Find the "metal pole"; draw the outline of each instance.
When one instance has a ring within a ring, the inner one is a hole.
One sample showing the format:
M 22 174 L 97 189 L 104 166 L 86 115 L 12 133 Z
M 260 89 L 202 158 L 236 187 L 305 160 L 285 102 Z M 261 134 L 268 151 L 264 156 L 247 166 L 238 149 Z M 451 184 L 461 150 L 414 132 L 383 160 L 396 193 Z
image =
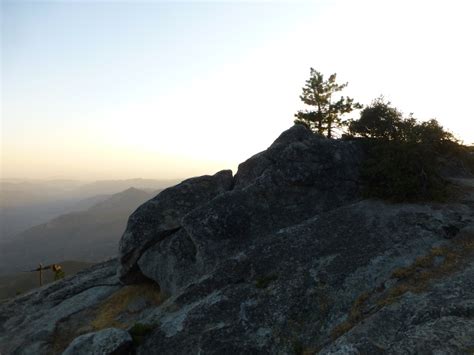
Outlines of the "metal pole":
M 40 286 L 42 286 L 42 265 L 40 262 L 39 267 L 39 278 Z

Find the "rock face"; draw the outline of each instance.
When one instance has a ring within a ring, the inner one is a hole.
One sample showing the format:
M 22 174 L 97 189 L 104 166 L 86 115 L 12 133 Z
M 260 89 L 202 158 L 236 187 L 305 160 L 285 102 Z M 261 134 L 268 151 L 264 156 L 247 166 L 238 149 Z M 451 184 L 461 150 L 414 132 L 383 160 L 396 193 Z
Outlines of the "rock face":
M 119 244 L 120 262 L 119 277 L 125 283 L 135 283 L 144 277 L 137 267 L 137 261 L 145 250 L 154 245 L 181 228 L 180 222 L 183 216 L 198 206 L 206 203 L 218 195 L 230 189 L 233 185 L 232 172 L 228 169 L 211 176 L 204 176 L 186 180 L 176 186 L 166 189 L 154 198 L 141 206 L 129 217 L 127 228 Z
M 358 199 L 358 167 L 362 153 L 356 146 L 347 142 L 336 142 L 316 136 L 300 125 L 295 127 L 281 135 L 268 150 L 253 157 L 239 166 L 232 190 L 220 194 L 200 205 L 194 204 L 181 219 L 178 224 L 172 224 L 176 229 L 159 243 L 155 243 L 145 251 L 138 261 L 139 269 L 145 276 L 158 282 L 163 291 L 172 294 L 208 273 L 229 256 L 234 256 L 244 251 L 252 241 L 287 226 L 297 224 L 315 215 Z M 143 233 L 140 226 L 130 224 L 124 238 L 134 233 L 139 235 Z M 143 214 L 138 210 L 133 218 L 139 218 Z M 141 207 L 147 210 L 147 206 L 150 202 Z
M 126 285 L 146 281 L 159 285 L 162 299 L 160 304 L 142 303 L 139 312 L 127 314 L 126 330 L 139 323 L 145 331 L 133 350 L 138 354 L 295 354 L 312 353 L 333 354 L 421 353 L 470 354 L 474 348 L 474 201 L 472 178 L 455 179 L 460 196 L 445 204 L 390 204 L 380 201 L 363 199 L 360 192 L 359 168 L 365 157 L 359 143 L 329 140 L 313 134 L 302 126 L 295 126 L 282 134 L 268 149 L 241 164 L 235 177 L 228 171 L 188 180 L 164 191 L 143 205 L 131 216 L 120 245 L 119 276 Z M 22 319 L 27 311 L 35 313 L 36 324 L 45 324 L 47 319 L 57 330 L 64 317 L 79 319 L 66 314 L 50 320 L 35 292 L 10 302 L 9 307 L 23 304 L 20 314 L 6 313 L 0 339 L 9 342 L 0 352 L 22 353 L 25 334 L 36 334 Z M 46 334 L 24 343 L 39 354 L 57 352 Z M 98 334 L 91 333 L 75 340 L 71 346 L 85 340 L 88 345 Z M 121 292 L 129 286 L 117 286 L 113 278 L 114 292 Z M 70 293 L 61 302 L 66 303 L 78 295 Z M 84 303 L 83 307 L 97 307 L 97 302 Z M 81 283 L 79 276 L 68 281 L 77 284 Z M 135 310 L 135 303 L 129 303 L 128 310 Z M 1 305 L 0 313 L 6 312 L 7 305 Z M 118 314 L 110 323 L 121 319 Z
M 38 289 L 0 305 L 0 354 L 50 354 L 55 352 L 56 344 L 64 334 L 58 334 L 57 330 L 61 322 L 81 312 L 93 307 L 105 299 L 121 287 L 120 282 L 116 276 L 117 260 L 111 260 L 80 272 L 72 278 L 67 278 Z M 85 325 L 78 323 L 77 328 Z
M 63 353 L 63 355 L 130 355 L 133 348 L 133 342 L 129 333 L 124 330 L 113 328 L 109 328 L 101 331 L 90 333 L 77 337 L 68 347 Z

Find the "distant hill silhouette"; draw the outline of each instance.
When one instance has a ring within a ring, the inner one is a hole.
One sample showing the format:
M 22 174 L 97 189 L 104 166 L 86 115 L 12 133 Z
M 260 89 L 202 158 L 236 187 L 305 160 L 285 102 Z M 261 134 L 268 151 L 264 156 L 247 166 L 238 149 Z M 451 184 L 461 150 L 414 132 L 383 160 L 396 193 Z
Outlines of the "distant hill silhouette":
M 16 205 L 10 205 L 0 207 L 0 241 L 10 239 L 19 233 L 39 224 L 45 223 L 51 219 L 63 214 L 85 210 L 96 204 L 109 198 L 112 194 L 101 194 L 81 199 L 72 198 L 68 199 L 60 198 L 60 199 L 45 197 L 38 197 L 37 202 L 33 199 L 28 202 L 27 195 L 10 191 L 2 194 L 2 199 L 5 195 L 9 195 L 12 200 L 17 196 L 23 196 L 25 200 L 20 203 L 19 199 Z
M 176 184 L 178 180 L 137 179 L 122 180 L 105 180 L 86 183 L 72 180 L 36 180 L 14 179 L 0 179 L 0 242 L 8 239 L 29 228 L 46 222 L 60 215 L 84 210 L 103 200 L 132 186 L 147 192 L 159 190 Z
M 101 194 L 112 194 L 121 191 L 133 186 L 142 190 L 152 189 L 155 190 L 159 189 L 163 189 L 167 187 L 172 186 L 180 182 L 180 179 L 159 180 L 151 179 L 147 179 L 135 178 L 137 179 L 117 180 L 102 180 L 87 184 L 81 186 L 74 191 L 83 196 L 91 196 Z
M 0 274 L 2 275 L 35 267 L 40 262 L 44 264 L 57 262 L 61 260 L 76 260 L 92 262 L 100 261 L 117 254 L 117 243 L 125 228 L 128 216 L 140 205 L 157 194 L 133 188 L 129 188 L 98 203 L 84 211 L 68 213 L 55 218 L 46 223 L 35 226 L 15 236 L 9 240 L 0 244 Z

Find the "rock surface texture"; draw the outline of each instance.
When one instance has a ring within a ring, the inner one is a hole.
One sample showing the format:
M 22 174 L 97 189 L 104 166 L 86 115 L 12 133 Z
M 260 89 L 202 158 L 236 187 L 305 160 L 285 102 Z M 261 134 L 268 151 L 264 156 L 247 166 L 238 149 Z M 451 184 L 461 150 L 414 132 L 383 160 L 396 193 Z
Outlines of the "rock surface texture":
M 57 348 L 64 334 L 58 334 L 57 329 L 61 329 L 61 322 L 90 309 L 104 300 L 120 288 L 121 286 L 116 274 L 117 260 L 111 260 L 80 272 L 72 278 L 67 278 L 45 286 L 9 301 L 0 304 L 0 354 L 41 354 L 60 353 L 61 347 Z M 85 326 L 80 322 L 89 319 L 85 318 L 77 322 L 77 327 Z
M 109 328 L 96 332 L 90 333 L 77 337 L 68 347 L 63 353 L 63 355 L 115 355 L 130 354 L 133 348 L 133 343 L 132 338 L 128 332 L 124 330 L 113 328 Z
M 359 168 L 364 159 L 363 151 L 356 142 L 329 140 L 313 134 L 302 126 L 295 126 L 282 134 L 268 149 L 241 164 L 235 177 L 228 171 L 191 179 L 164 191 L 140 207 L 131 217 L 121 241 L 117 276 L 109 274 L 114 261 L 0 305 L 0 353 L 15 354 L 30 353 L 41 354 L 58 353 L 81 342 L 91 343 L 98 333 L 88 333 L 88 318 L 81 314 L 88 306 L 100 310 L 111 299 L 126 305 L 101 322 L 94 322 L 104 328 L 143 329 L 129 353 L 146 354 L 426 354 L 472 354 L 474 346 L 474 187 L 472 178 L 453 179 L 459 186 L 459 197 L 445 204 L 393 204 L 361 198 Z M 159 304 L 138 299 L 130 301 L 125 290 L 146 281 L 161 288 Z M 73 328 L 83 327 L 83 335 L 75 340 L 71 335 L 59 344 L 52 339 Z
M 135 283 L 141 280 L 143 275 L 137 268 L 137 261 L 144 252 L 181 228 L 181 220 L 184 215 L 201 205 L 206 203 L 218 195 L 231 189 L 233 183 L 232 172 L 228 169 L 211 176 L 203 176 L 186 180 L 174 187 L 165 190 L 154 198 L 141 206 L 131 215 L 128 222 L 127 229 L 120 242 L 119 249 L 121 262 L 119 272 L 120 279 L 125 283 Z

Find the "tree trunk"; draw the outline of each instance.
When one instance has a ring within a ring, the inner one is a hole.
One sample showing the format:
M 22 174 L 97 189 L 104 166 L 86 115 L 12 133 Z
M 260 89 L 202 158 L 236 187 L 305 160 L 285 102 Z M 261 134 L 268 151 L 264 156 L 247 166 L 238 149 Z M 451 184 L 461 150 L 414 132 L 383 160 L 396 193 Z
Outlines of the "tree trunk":
M 329 118 L 328 122 L 327 131 L 327 138 L 332 138 L 332 122 Z

